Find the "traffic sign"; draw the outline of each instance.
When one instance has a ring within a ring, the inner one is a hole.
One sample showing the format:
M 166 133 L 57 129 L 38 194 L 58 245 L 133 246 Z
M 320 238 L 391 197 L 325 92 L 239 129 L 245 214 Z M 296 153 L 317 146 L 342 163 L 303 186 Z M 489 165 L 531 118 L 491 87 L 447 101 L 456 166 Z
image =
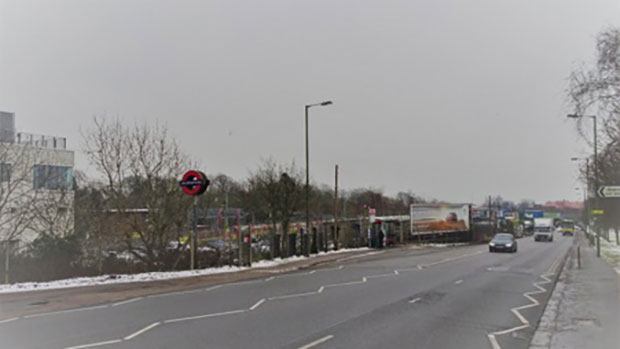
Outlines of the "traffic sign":
M 602 198 L 619 198 L 620 196 L 620 186 L 600 186 L 597 191 L 598 196 Z
M 203 194 L 206 190 L 210 182 L 206 176 L 203 172 L 199 171 L 190 170 L 184 174 L 182 179 L 179 183 L 185 193 L 189 195 L 195 196 Z

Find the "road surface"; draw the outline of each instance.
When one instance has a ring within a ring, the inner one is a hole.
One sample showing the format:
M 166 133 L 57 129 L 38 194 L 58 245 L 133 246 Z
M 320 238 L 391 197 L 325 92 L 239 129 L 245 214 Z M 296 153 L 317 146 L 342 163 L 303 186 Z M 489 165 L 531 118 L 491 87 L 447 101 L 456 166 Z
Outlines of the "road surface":
M 176 293 L 134 298 L 114 303 L 8 319 L 0 323 L 1 348 L 18 348 L 318 348 L 527 348 L 548 297 L 550 287 L 572 242 L 572 238 L 557 235 L 553 243 L 534 242 L 531 237 L 520 239 L 518 253 L 489 253 L 487 245 L 426 249 L 404 248 L 371 252 L 361 257 L 344 260 L 318 268 L 229 284 L 218 285 Z

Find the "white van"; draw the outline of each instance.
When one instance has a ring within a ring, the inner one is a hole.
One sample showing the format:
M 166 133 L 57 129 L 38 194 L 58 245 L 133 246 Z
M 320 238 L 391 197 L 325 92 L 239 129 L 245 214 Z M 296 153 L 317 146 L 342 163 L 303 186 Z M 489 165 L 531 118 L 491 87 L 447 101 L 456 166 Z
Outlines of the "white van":
M 546 241 L 553 242 L 553 235 L 555 228 L 553 223 L 553 219 L 549 218 L 534 218 L 534 241 Z

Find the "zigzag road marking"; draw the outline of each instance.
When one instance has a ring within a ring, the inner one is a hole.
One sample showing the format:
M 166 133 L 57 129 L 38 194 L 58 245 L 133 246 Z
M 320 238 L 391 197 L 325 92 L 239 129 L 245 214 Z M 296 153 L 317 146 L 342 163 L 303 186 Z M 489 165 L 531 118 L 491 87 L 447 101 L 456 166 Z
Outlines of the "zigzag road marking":
M 522 295 L 532 302 L 531 303 L 523 306 L 512 308 L 511 311 L 519 320 L 523 324 L 518 326 L 504 330 L 494 332 L 487 335 L 493 349 L 501 349 L 496 337 L 502 335 L 514 332 L 528 328 L 531 326 L 530 322 L 519 312 L 522 310 L 538 306 L 541 304 L 538 300 L 533 297 L 533 295 L 544 293 L 549 291 L 540 285 L 549 284 L 553 282 L 549 277 L 556 275 L 558 273 L 564 259 L 568 255 L 566 254 L 555 259 L 546 271 L 546 272 L 539 276 L 545 281 L 539 281 L 532 284 L 538 289 L 524 294 Z

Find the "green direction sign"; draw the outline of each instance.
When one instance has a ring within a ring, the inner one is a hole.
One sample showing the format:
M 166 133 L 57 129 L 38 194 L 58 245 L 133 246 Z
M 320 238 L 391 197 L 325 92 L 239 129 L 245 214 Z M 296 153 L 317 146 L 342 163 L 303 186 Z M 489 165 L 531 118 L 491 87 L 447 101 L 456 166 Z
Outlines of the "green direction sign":
M 595 209 L 591 211 L 592 215 L 602 215 L 604 214 L 604 210 L 600 209 Z

